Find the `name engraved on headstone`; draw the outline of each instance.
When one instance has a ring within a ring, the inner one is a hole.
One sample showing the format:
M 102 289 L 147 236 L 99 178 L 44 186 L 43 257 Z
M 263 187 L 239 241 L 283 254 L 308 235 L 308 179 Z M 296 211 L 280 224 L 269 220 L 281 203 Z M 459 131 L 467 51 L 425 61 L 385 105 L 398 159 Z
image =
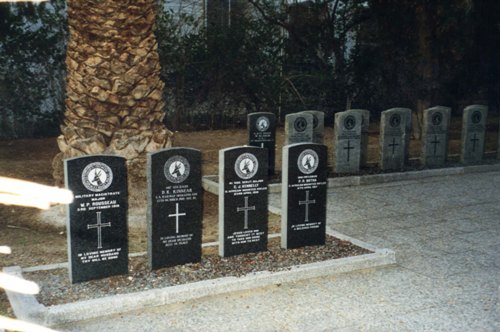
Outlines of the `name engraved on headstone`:
M 282 213 L 281 236 L 281 246 L 286 249 L 314 245 L 321 245 L 325 243 L 327 171 L 327 146 L 316 144 L 300 143 L 286 146 L 283 149 L 282 190 Z
M 268 222 L 268 200 L 267 161 L 268 155 L 266 149 L 254 147 L 235 147 L 219 150 L 219 254 L 224 257 L 266 250 L 267 246 Z
M 275 171 L 275 159 L 276 137 L 276 117 L 273 113 L 267 112 L 257 112 L 248 114 L 247 118 L 248 138 L 248 145 L 264 148 L 268 149 L 268 175 L 274 175 Z
M 117 156 L 98 155 L 72 158 L 64 160 L 65 180 L 66 188 L 74 192 L 74 200 L 67 208 L 67 227 L 69 266 L 69 274 L 71 282 L 75 283 L 128 273 L 128 259 L 127 210 L 128 206 L 127 177 L 125 159 Z
M 486 124 L 487 115 L 488 111 L 488 107 L 483 105 L 472 105 L 465 108 L 463 112 L 461 144 L 461 162 L 465 164 L 471 164 L 480 162 L 482 160 L 484 152 L 484 144 Z
M 425 110 L 423 115 L 422 156 L 422 164 L 428 167 L 434 167 L 443 166 L 445 163 L 447 158 L 448 144 L 448 133 L 450 121 L 451 108 L 441 106 L 437 106 Z
M 334 169 L 336 173 L 354 173 L 359 172 L 361 153 L 361 139 L 362 117 L 362 113 L 353 110 L 342 112 L 335 113 L 335 134 L 334 138 L 335 154 L 335 160 Z
M 285 120 L 285 145 L 297 143 L 312 142 L 313 138 L 313 118 L 312 114 L 303 112 L 299 112 L 286 115 Z
M 149 262 L 151 269 L 155 269 L 189 263 L 199 262 L 201 258 L 201 248 L 203 197 L 201 182 L 201 151 L 189 148 L 169 148 L 148 155 L 148 246 Z

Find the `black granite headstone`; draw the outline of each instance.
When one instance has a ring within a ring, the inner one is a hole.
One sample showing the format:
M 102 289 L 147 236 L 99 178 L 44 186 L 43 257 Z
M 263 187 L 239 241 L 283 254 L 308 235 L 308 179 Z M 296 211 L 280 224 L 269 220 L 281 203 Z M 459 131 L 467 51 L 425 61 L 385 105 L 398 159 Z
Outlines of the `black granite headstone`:
M 188 263 L 199 262 L 201 258 L 202 217 L 203 206 L 202 201 L 203 196 L 201 185 L 201 152 L 197 150 L 188 148 L 170 148 L 148 155 L 148 246 L 149 262 L 151 269 L 155 269 Z
M 282 212 L 281 235 L 281 246 L 286 249 L 295 248 L 311 245 L 323 245 L 325 241 L 326 217 L 327 161 L 327 147 L 319 144 L 300 143 L 283 147 L 282 190 Z
M 128 241 L 127 210 L 128 206 L 127 175 L 125 159 L 117 156 L 98 155 L 73 158 L 64 161 L 65 178 L 66 188 L 74 192 L 74 202 L 68 205 L 67 231 L 68 241 L 69 269 L 70 279 L 72 283 L 80 282 L 128 273 Z
M 276 134 L 276 117 L 273 113 L 267 112 L 258 112 L 256 113 L 252 113 L 247 115 L 248 141 L 248 145 L 264 148 L 268 149 L 268 175 L 274 175 L 275 171 L 275 156 Z
M 254 147 L 234 147 L 225 149 L 219 151 L 219 254 L 224 257 L 253 252 L 267 250 L 268 220 L 268 192 L 267 173 L 268 155 L 265 149 Z

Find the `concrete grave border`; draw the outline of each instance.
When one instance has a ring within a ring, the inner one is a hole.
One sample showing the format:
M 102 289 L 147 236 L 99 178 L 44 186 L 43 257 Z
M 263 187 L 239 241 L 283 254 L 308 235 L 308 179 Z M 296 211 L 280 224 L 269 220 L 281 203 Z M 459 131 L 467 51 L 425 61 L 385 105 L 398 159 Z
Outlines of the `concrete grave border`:
M 395 252 L 389 249 L 382 249 L 327 228 L 327 234 L 369 250 L 373 253 L 295 266 L 289 269 L 276 272 L 264 271 L 248 274 L 241 277 L 227 277 L 144 291 L 76 302 L 62 305 L 46 306 L 38 302 L 35 296 L 22 294 L 6 291 L 8 298 L 16 316 L 20 319 L 48 326 L 89 319 L 157 306 L 177 303 L 209 296 L 246 290 L 289 282 L 294 282 L 306 279 L 335 275 L 365 269 L 386 266 L 396 264 Z M 18 266 L 3 268 L 4 273 L 21 277 L 23 272 L 54 269 L 64 267 L 67 263 L 23 269 Z

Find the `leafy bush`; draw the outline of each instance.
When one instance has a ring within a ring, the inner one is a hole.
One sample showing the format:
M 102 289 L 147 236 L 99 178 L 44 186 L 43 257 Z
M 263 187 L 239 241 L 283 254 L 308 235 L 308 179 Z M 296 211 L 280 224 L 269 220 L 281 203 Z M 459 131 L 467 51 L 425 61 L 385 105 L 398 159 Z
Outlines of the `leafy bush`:
M 58 133 L 64 107 L 64 91 L 65 69 L 64 65 L 66 38 L 65 2 L 61 0 L 55 0 L 48 3 L 34 5 L 30 3 L 8 4 L 0 4 L 0 29 L 3 33 L 0 38 L 0 97 L 0 139 L 23 137 L 50 136 Z

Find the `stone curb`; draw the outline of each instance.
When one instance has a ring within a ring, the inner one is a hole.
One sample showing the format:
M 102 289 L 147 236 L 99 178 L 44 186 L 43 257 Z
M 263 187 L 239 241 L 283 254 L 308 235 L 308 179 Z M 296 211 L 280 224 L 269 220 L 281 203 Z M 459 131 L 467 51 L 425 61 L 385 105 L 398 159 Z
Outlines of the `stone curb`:
M 399 172 L 358 176 L 351 176 L 332 178 L 328 178 L 328 188 L 333 188 L 376 184 L 401 181 L 416 180 L 432 177 L 456 175 L 472 173 L 488 172 L 500 170 L 500 164 L 489 164 L 485 165 L 477 165 L 453 167 L 436 169 L 430 169 L 418 171 Z M 218 187 L 217 176 L 210 175 L 212 176 L 204 176 L 202 179 L 202 185 L 205 190 L 214 194 L 218 195 Z M 281 183 L 274 183 L 269 185 L 269 193 L 281 193 Z M 270 211 L 273 212 L 270 207 Z
M 95 318 L 150 307 L 176 303 L 214 295 L 246 290 L 284 283 L 350 272 L 365 269 L 391 265 L 396 263 L 395 252 L 389 249 L 382 249 L 334 231 L 328 229 L 327 234 L 367 249 L 374 253 L 295 266 L 288 270 L 275 272 L 264 271 L 250 274 L 240 277 L 228 277 L 145 291 L 77 302 L 47 307 L 39 303 L 33 295 L 27 295 L 6 291 L 9 300 L 16 316 L 21 319 L 43 325 L 50 326 L 71 322 Z M 22 269 L 17 266 L 2 269 L 6 273 L 22 277 Z

